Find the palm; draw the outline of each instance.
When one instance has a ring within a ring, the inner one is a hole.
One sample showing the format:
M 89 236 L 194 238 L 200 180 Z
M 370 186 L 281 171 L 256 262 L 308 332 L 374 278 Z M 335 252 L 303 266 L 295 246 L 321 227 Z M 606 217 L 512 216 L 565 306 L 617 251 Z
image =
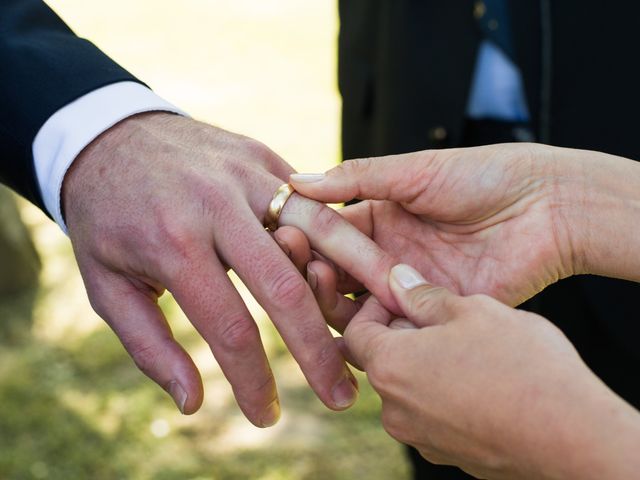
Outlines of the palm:
M 371 224 L 368 232 L 374 241 L 400 261 L 414 266 L 434 284 L 445 286 L 461 294 L 485 293 L 511 305 L 516 305 L 536 294 L 545 287 L 570 273 L 563 262 L 561 234 L 555 209 L 554 188 L 530 181 L 533 166 L 520 155 L 516 161 L 511 157 L 500 158 L 493 150 L 484 158 L 468 158 L 462 149 L 455 156 L 429 172 L 429 178 L 415 179 L 419 188 L 406 202 L 372 201 L 344 209 L 344 215 L 356 224 L 362 222 L 354 216 L 370 215 Z
M 408 212 L 397 204 L 390 202 L 376 202 L 372 207 L 374 214 L 374 240 L 384 250 L 392 254 L 401 262 L 414 266 L 432 283 L 446 287 L 461 294 L 485 293 L 511 305 L 517 305 L 538 292 L 551 283 L 558 280 L 558 275 L 548 268 L 535 268 L 549 263 L 540 257 L 553 255 L 553 249 L 549 242 L 550 223 L 542 212 L 526 217 L 516 217 L 481 230 L 475 230 L 471 224 L 461 228 L 456 228 L 450 224 L 426 221 Z

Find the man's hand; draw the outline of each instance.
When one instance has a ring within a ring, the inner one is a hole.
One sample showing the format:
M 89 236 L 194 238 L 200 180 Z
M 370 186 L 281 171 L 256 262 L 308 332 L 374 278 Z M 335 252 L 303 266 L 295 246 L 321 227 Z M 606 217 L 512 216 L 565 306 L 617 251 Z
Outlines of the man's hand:
M 460 297 L 445 289 L 429 285 L 416 270 L 400 264 L 392 270 L 389 282 L 405 318 L 395 318 L 372 296 L 348 325 L 344 337 L 353 361 L 364 368 L 372 385 L 382 398 L 382 421 L 388 433 L 400 441 L 415 446 L 425 458 L 435 463 L 456 465 L 479 478 L 560 479 L 597 479 L 632 478 L 638 473 L 637 448 L 640 437 L 640 414 L 613 393 L 589 371 L 565 336 L 548 321 L 534 314 L 510 308 L 485 295 Z
M 112 327 L 140 369 L 171 394 L 183 413 L 193 413 L 200 407 L 203 395 L 201 379 L 193 361 L 174 339 L 156 300 L 166 287 L 170 292 L 209 345 L 234 390 L 239 406 L 254 424 L 265 427 L 276 422 L 280 411 L 275 383 L 255 323 L 225 272 L 232 267 L 271 317 L 319 398 L 332 409 L 344 409 L 353 403 L 357 394 L 357 384 L 338 350 L 307 283 L 261 223 L 273 193 L 294 170 L 279 157 L 259 142 L 188 119 L 161 112 L 130 117 L 100 136 L 77 158 L 64 180 L 63 201 L 69 233 L 92 306 Z M 309 234 L 313 239 L 331 226 L 341 225 L 356 249 L 364 243 L 381 265 L 380 278 L 386 277 L 393 263 L 378 247 L 325 206 L 300 197 L 289 200 L 296 208 L 314 217 L 316 229 Z M 388 288 L 380 282 L 372 287 L 392 310 L 394 305 Z

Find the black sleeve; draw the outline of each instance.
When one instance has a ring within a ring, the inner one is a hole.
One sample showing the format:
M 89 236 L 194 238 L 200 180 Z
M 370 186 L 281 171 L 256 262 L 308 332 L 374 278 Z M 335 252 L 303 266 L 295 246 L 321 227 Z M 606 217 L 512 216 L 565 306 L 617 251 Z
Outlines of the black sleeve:
M 83 95 L 103 86 L 121 81 L 138 81 L 133 76 L 110 59 L 89 41 L 77 37 L 61 19 L 41 0 L 0 0 L 0 182 L 5 183 L 40 207 L 44 209 L 33 166 L 32 143 L 41 126 L 59 109 Z

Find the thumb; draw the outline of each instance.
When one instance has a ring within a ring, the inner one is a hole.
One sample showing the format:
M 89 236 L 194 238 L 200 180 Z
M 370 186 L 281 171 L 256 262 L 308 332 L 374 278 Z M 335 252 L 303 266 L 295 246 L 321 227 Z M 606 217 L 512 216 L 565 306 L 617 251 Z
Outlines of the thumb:
M 344 333 L 344 339 L 346 347 L 348 351 L 347 357 L 350 363 L 357 366 L 357 368 L 367 370 L 369 364 L 372 359 L 376 357 L 378 350 L 394 332 L 389 326 L 395 316 L 386 309 L 374 296 L 370 296 L 349 323 Z
M 429 173 L 429 166 L 433 161 L 434 151 L 420 152 L 376 158 L 357 159 L 346 161 L 323 174 L 313 173 L 299 173 L 290 175 L 290 182 L 297 192 L 312 199 L 326 203 L 338 203 L 356 199 L 390 200 L 397 202 L 409 201 L 417 197 L 426 186 Z M 424 182 L 419 179 L 425 178 Z
M 419 327 L 443 324 L 453 320 L 457 314 L 457 307 L 463 298 L 442 287 L 436 287 L 429 284 L 418 271 L 407 265 L 399 264 L 391 269 L 389 280 L 391 290 L 406 318 Z

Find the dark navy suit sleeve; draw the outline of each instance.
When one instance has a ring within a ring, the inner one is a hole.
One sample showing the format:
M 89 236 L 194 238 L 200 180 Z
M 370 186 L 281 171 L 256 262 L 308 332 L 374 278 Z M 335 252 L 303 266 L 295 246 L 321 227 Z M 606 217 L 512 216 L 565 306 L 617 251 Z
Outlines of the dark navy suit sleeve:
M 33 167 L 32 143 L 41 126 L 58 110 L 83 95 L 103 86 L 122 81 L 138 81 L 133 76 L 109 58 L 90 42 L 75 35 L 71 30 L 45 3 L 39 0 L 0 0 L 0 182 L 5 183 L 40 207 L 44 209 Z

